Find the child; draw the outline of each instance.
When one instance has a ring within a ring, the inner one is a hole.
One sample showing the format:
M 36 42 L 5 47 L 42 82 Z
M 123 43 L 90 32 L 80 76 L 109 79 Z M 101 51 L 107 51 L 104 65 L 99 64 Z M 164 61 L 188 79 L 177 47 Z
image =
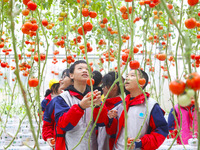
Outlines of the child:
M 51 100 L 55 97 L 60 94 L 59 89 L 60 85 L 58 80 L 54 79 L 51 79 L 49 82 L 49 89 L 47 89 L 45 94 L 45 98 L 41 103 L 42 111 L 44 112 L 46 107 Z
M 125 89 L 131 93 L 127 95 L 125 99 L 126 103 L 126 108 L 128 117 L 127 120 L 127 132 L 129 140 L 134 140 L 139 132 L 140 129 L 142 125 L 146 115 L 147 115 L 147 118 L 141 131 L 139 137 L 136 141 L 131 148 L 136 148 L 146 150 L 154 150 L 158 148 L 164 141 L 166 137 L 168 134 L 168 126 L 166 121 L 164 117 L 164 113 L 158 104 L 154 99 L 150 98 L 150 94 L 146 92 L 144 95 L 138 85 L 136 76 L 136 74 L 139 80 L 143 78 L 146 80 L 145 84 L 139 86 L 143 89 L 145 88 L 148 83 L 148 75 L 143 71 L 139 69 L 136 70 L 131 70 L 128 74 L 125 81 Z M 125 144 L 124 139 L 125 132 L 124 123 L 125 119 L 124 112 L 124 108 L 122 104 L 120 104 L 117 114 L 118 114 L 118 121 L 119 123 L 114 122 L 110 125 L 115 128 L 116 128 L 117 125 L 117 134 L 114 147 L 114 150 L 120 150 L 124 149 Z M 146 103 L 145 96 L 146 95 L 147 99 Z M 130 147 L 130 143 L 126 143 L 129 145 Z M 148 113 L 147 110 L 147 105 L 148 107 Z M 108 115 L 111 117 L 109 113 Z
M 61 94 L 57 98 L 55 102 L 55 119 L 58 127 L 59 127 L 64 131 L 66 131 L 65 136 L 66 149 L 70 150 L 76 146 L 79 142 L 88 125 L 90 121 L 91 113 L 91 97 L 89 93 L 87 92 L 90 92 L 90 88 L 86 84 L 89 76 L 88 72 L 88 68 L 86 62 L 82 60 L 79 60 L 72 64 L 70 68 L 70 77 L 73 81 L 74 85 L 69 86 L 66 90 L 66 91 Z M 95 133 L 92 134 L 91 139 L 89 139 L 89 134 L 93 125 L 93 123 L 91 123 L 85 135 L 80 143 L 76 148 L 76 150 L 88 150 L 88 138 L 90 141 L 90 148 L 93 150 L 97 149 L 96 138 Z M 96 98 L 94 98 L 93 103 L 95 105 L 99 105 L 101 102 L 101 97 L 100 92 L 95 91 Z
M 102 82 L 102 75 L 98 70 L 97 72 L 96 70 L 92 72 L 92 77 L 94 80 L 95 81 L 93 86 L 94 88 L 92 89 L 96 90 L 96 88 L 99 92 L 100 90 L 102 95 L 103 92 L 101 87 L 100 86 L 100 85 Z
M 65 141 L 64 134 L 66 133 L 59 128 L 57 126 L 55 131 L 55 126 L 54 109 L 54 104 L 57 99 L 57 97 L 56 97 L 52 100 L 51 100 L 49 104 L 48 104 L 44 113 L 43 120 L 42 136 L 44 140 L 48 142 L 48 143 L 51 147 L 55 147 L 55 150 L 66 150 L 65 147 Z M 61 90 L 65 89 L 70 85 L 73 83 L 69 77 L 69 69 L 65 69 L 62 74 L 60 82 L 60 88 Z M 56 146 L 54 142 L 53 142 L 56 138 Z
M 182 137 L 178 136 L 177 141 L 178 144 L 182 144 L 181 142 L 181 138 L 182 140 L 183 144 L 188 144 L 188 140 L 191 138 L 193 138 L 193 129 L 194 131 L 194 136 L 195 134 L 197 138 L 198 128 L 198 123 L 197 114 L 195 110 L 195 105 L 191 103 L 190 105 L 185 107 L 181 106 L 180 105 L 180 109 L 182 114 L 182 121 L 181 119 L 180 112 L 178 107 L 178 103 L 176 106 L 175 104 L 175 111 L 176 117 L 178 121 L 178 126 L 176 123 L 174 116 L 172 112 L 173 112 L 173 107 L 171 110 L 168 117 L 168 123 L 169 127 L 170 135 L 172 138 L 176 137 L 177 131 L 177 126 L 181 127 L 180 126 L 181 120 L 182 122 L 182 126 L 180 134 L 182 135 L 180 136 Z M 191 97 L 191 101 L 194 101 L 194 97 Z
M 120 95 L 121 93 L 119 85 L 119 82 L 117 82 L 109 93 L 108 92 L 108 90 L 109 90 L 111 86 L 118 77 L 118 74 L 115 72 L 110 72 L 104 76 L 102 80 L 103 84 L 102 87 L 104 96 L 106 96 L 108 94 L 108 96 L 106 100 L 105 105 L 106 106 L 108 110 L 117 110 L 119 106 L 119 105 L 122 101 Z M 109 130 L 109 125 L 105 127 L 98 127 L 98 134 L 97 138 L 98 148 L 100 150 L 112 150 L 113 148 L 115 138 L 114 137 L 107 134 L 106 129 L 107 127 Z

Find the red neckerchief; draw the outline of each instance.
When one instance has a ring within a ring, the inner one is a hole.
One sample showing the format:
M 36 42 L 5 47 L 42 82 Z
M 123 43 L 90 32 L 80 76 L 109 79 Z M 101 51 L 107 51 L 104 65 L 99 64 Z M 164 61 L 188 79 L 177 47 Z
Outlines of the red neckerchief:
M 122 101 L 121 97 L 116 97 L 107 99 L 106 100 L 105 104 L 108 110 L 110 110 L 122 102 Z
M 126 109 L 128 113 L 128 110 L 131 105 L 132 106 L 141 104 L 145 102 L 145 96 L 142 92 L 142 94 L 135 97 L 134 99 L 130 100 L 130 94 L 126 96 L 125 100 L 126 104 Z M 123 110 L 119 119 L 119 130 L 115 141 L 115 145 L 119 137 L 122 127 L 123 126 L 124 128 L 124 123 L 125 119 L 124 110 Z M 145 92 L 145 93 L 147 97 L 147 99 L 150 95 L 149 93 Z
M 74 91 L 69 90 L 70 95 L 73 96 L 77 97 L 78 99 L 82 100 L 83 96 L 78 93 Z
M 49 94 L 49 95 L 45 97 L 45 99 L 50 101 L 51 99 L 51 94 Z
M 190 119 L 193 121 L 193 117 L 191 111 L 193 112 L 195 108 L 195 107 L 193 107 L 194 105 L 187 106 L 185 108 L 188 109 L 188 112 L 189 112 L 189 117 L 190 117 Z M 193 108 L 192 107 L 193 107 Z

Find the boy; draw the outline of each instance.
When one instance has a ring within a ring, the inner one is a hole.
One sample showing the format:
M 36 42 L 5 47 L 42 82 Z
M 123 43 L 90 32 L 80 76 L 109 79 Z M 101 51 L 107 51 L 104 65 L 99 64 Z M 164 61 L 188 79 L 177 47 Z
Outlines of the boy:
M 90 88 L 86 85 L 88 77 L 89 77 L 88 72 L 88 68 L 86 62 L 82 60 L 79 60 L 72 64 L 70 68 L 70 77 L 73 81 L 74 85 L 70 85 L 66 90 L 66 91 L 61 94 L 57 98 L 56 102 L 55 103 L 55 120 L 57 124 L 58 128 L 59 127 L 64 131 L 66 131 L 65 136 L 66 149 L 72 150 L 79 142 L 89 123 L 91 115 L 91 96 L 89 96 Z M 91 130 L 93 123 L 91 123 L 85 135 L 80 143 L 76 148 L 76 150 L 88 150 L 88 144 L 89 134 Z M 93 133 L 90 140 L 90 146 L 92 150 L 93 150 L 97 149 L 96 138 L 94 131 Z M 96 98 L 94 98 L 93 103 L 95 105 L 99 105 L 101 102 L 101 97 L 100 92 L 94 91 Z
M 54 106 L 55 102 L 57 99 L 57 97 L 53 98 L 46 107 L 46 109 L 44 113 L 43 120 L 42 136 L 44 140 L 48 142 L 48 144 L 56 150 L 66 150 L 65 145 L 65 137 L 64 139 L 65 132 L 58 127 L 54 126 L 56 125 L 54 115 Z M 72 84 L 72 82 L 70 78 L 69 77 L 69 69 L 65 69 L 62 74 L 62 76 L 60 82 L 60 89 L 63 90 L 67 88 L 68 86 Z M 51 142 L 55 140 L 53 139 L 56 139 L 56 145 L 55 142 Z
M 154 150 L 158 148 L 164 141 L 168 134 L 168 125 L 164 117 L 164 113 L 158 104 L 154 99 L 150 98 L 150 94 L 149 93 L 145 93 L 147 98 L 147 101 L 148 105 L 146 104 L 145 97 L 145 96 L 142 92 L 142 90 L 138 87 L 137 82 L 137 77 L 138 77 L 138 80 L 144 78 L 146 81 L 144 85 L 140 85 L 141 88 L 144 89 L 148 83 L 148 75 L 144 71 L 137 69 L 139 70 L 131 70 L 128 74 L 125 81 L 125 89 L 131 93 L 127 95 L 125 99 L 126 103 L 126 108 L 128 117 L 127 122 L 127 132 L 129 140 L 132 141 L 134 140 L 139 132 L 140 128 L 142 125 L 146 115 L 147 115 L 147 119 L 146 119 L 143 127 L 140 133 L 139 139 L 136 140 L 136 141 L 131 148 L 133 149 Z M 125 118 L 124 113 L 124 108 L 122 103 L 119 107 L 117 114 L 118 116 L 118 124 L 117 122 L 115 118 L 114 117 L 113 123 L 112 123 L 110 128 L 116 128 L 117 126 L 117 131 L 115 143 L 114 148 L 114 150 L 120 150 L 124 149 L 125 145 L 124 138 L 125 133 L 124 122 Z M 111 113 L 109 111 L 108 115 L 111 119 L 113 116 L 111 118 Z M 128 146 L 129 148 L 130 144 L 128 141 Z M 148 106 L 148 113 L 147 110 L 146 106 L 147 107 Z M 111 131 L 116 131 L 116 130 L 111 129 L 113 130 Z

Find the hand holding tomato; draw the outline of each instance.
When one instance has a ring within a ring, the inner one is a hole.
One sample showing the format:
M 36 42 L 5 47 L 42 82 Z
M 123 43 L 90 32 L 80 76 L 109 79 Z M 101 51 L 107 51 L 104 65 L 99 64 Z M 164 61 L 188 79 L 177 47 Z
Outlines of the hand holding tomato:
M 129 150 L 129 148 L 132 149 L 131 150 L 135 148 L 135 144 L 132 144 L 132 147 L 131 144 L 134 140 L 134 138 L 128 138 L 127 145 Z M 131 148 L 130 147 L 131 146 Z
M 47 139 L 47 143 L 48 143 L 50 147 L 54 148 L 55 146 L 55 139 L 53 138 L 49 138 Z
M 91 106 L 91 99 L 90 92 L 87 94 L 86 94 L 80 102 L 79 105 L 82 109 L 85 109 Z

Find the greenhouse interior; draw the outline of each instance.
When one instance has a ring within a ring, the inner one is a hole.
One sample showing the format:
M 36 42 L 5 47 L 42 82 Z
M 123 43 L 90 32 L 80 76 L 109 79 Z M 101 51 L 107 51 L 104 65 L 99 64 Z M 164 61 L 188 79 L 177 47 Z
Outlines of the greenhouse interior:
M 200 134 L 198 134 L 200 118 L 199 96 L 200 86 L 200 21 L 199 0 L 63 0 L 0 0 L 0 84 L 0 142 L 0 150 L 72 150 L 185 150 L 200 150 Z

